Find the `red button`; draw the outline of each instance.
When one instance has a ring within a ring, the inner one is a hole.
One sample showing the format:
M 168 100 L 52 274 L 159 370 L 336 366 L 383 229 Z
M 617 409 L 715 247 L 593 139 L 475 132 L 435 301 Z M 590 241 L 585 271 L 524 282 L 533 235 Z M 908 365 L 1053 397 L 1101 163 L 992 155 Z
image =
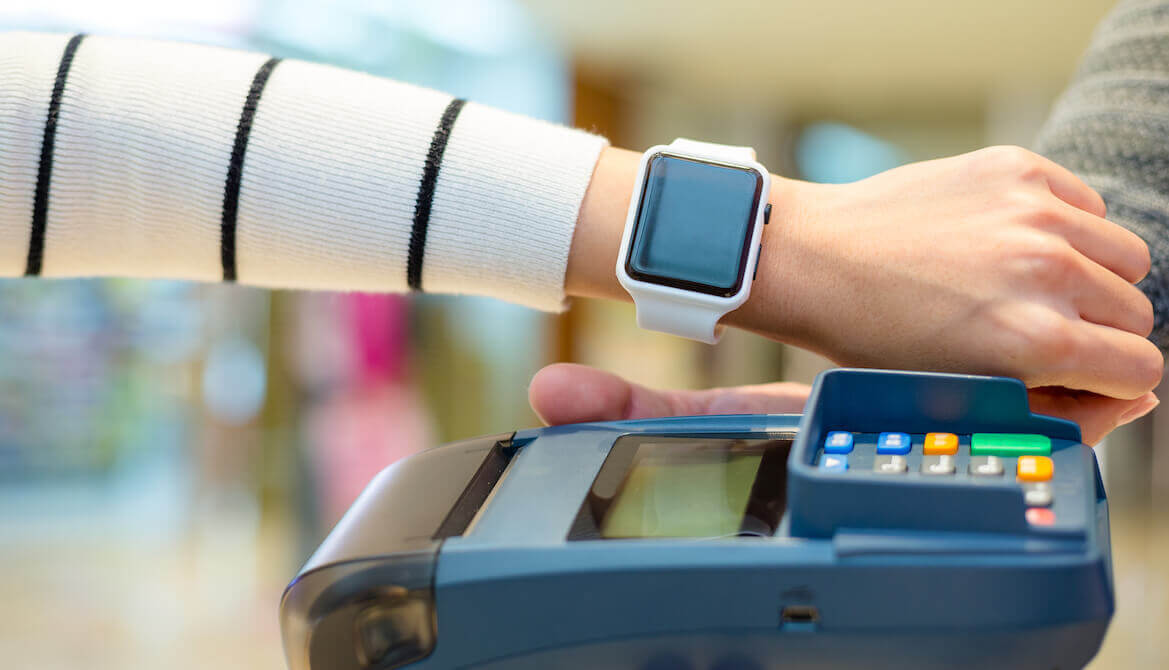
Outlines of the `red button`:
M 1055 515 L 1052 510 L 1045 508 L 1028 508 L 1025 514 L 1025 518 L 1030 524 L 1040 526 L 1049 526 L 1055 524 Z

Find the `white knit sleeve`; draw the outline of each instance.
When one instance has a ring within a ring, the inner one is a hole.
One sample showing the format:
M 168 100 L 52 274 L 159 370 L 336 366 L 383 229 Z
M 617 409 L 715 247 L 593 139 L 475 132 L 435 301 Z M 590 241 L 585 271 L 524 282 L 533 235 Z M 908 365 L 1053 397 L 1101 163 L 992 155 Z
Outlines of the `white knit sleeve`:
M 0 275 L 105 276 L 225 280 L 270 287 L 401 292 L 412 290 L 485 295 L 546 310 L 562 307 L 564 274 L 578 211 L 605 138 L 451 98 L 446 94 L 337 68 L 203 46 L 88 36 L 0 33 Z

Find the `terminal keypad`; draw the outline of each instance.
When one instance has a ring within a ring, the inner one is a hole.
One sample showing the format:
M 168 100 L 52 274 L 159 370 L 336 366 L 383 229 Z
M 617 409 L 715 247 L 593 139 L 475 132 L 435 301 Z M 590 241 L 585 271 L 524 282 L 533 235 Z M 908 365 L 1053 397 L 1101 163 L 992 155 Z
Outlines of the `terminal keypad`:
M 952 475 L 956 473 L 956 467 L 953 455 L 925 455 L 922 459 L 920 470 L 922 474 L 929 475 Z
M 958 436 L 952 433 L 928 433 L 925 437 L 923 448 L 924 455 L 947 455 L 951 456 L 956 455 L 959 443 Z
M 893 454 L 878 454 L 874 460 L 873 471 L 882 474 L 899 474 L 907 472 L 908 467 L 908 463 L 904 456 Z
M 1026 504 L 1030 507 L 1049 507 L 1053 501 L 1053 493 L 1051 484 L 1047 482 L 1028 482 L 1023 484 L 1024 498 Z
M 971 456 L 968 469 L 970 475 L 984 477 L 1001 477 L 1004 473 L 1004 468 L 1000 459 L 996 456 Z
M 1020 481 L 1031 482 L 1046 482 L 1051 480 L 1054 472 L 1054 466 L 1050 457 L 1042 456 L 1025 455 L 1018 457 L 1017 463 L 1017 476 Z
M 896 432 L 885 432 L 878 435 L 877 446 L 877 454 L 903 455 L 908 454 L 910 450 L 912 441 L 911 436 L 906 433 Z
M 1047 436 L 1030 434 L 977 433 L 961 436 L 946 431 L 912 435 L 894 430 L 873 434 L 835 430 L 826 434 L 818 462 L 820 470 L 859 476 L 874 474 L 894 480 L 922 477 L 935 481 L 974 482 L 1008 482 L 1012 480 L 1020 486 L 1027 509 L 1026 518 L 1032 526 L 1049 526 L 1055 523 L 1055 488 L 1052 482 L 1056 471 L 1051 456 L 1052 441 Z

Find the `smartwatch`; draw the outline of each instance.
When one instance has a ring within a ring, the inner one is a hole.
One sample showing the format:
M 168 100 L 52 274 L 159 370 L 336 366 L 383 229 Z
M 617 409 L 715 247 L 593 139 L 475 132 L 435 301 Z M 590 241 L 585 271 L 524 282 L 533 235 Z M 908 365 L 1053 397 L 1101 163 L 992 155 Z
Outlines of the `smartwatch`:
M 741 306 L 748 298 L 759 259 L 762 230 L 769 217 L 770 174 L 756 159 L 754 149 L 677 139 L 672 144 L 650 147 L 641 159 L 616 266 L 618 280 L 634 299 L 639 327 L 712 343 L 718 342 L 722 329 L 717 323 L 723 315 Z

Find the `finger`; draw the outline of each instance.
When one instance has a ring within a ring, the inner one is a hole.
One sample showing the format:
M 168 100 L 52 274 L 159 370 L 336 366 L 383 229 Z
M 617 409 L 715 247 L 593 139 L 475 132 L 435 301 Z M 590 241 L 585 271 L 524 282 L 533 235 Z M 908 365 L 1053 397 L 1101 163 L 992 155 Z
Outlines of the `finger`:
M 1063 237 L 1079 252 L 1131 283 L 1137 283 L 1149 273 L 1151 261 L 1148 245 L 1140 236 L 1124 227 L 1070 205 L 1066 205 L 1065 215 L 1052 217 L 1056 224 L 1051 231 Z
M 1103 198 L 1093 189 L 1071 171 L 1048 158 L 1036 155 L 1043 169 L 1043 173 L 1049 189 L 1056 197 L 1072 206 L 1101 218 L 1106 217 L 1106 208 Z
M 765 384 L 713 389 L 705 391 L 695 392 L 698 409 L 697 414 L 775 414 L 802 413 L 811 389 L 809 385 L 786 382 L 778 382 Z
M 1082 318 L 1093 323 L 1116 328 L 1144 337 L 1150 334 L 1154 325 L 1154 314 L 1152 304 L 1142 291 L 1115 273 L 1091 260 L 1082 257 L 1082 267 L 1087 277 L 1076 282 L 1074 302 Z
M 1060 386 L 1072 389 L 1090 391 L 1115 398 L 1136 399 L 1155 388 L 1160 381 L 1164 366 L 1164 360 L 1158 348 L 1144 337 L 1110 327 L 1081 320 L 1070 327 L 1066 354 L 1051 367 L 1049 378 L 1029 380 L 1031 386 Z
M 671 398 L 631 383 L 614 374 L 575 364 L 553 364 L 537 372 L 529 387 L 529 402 L 538 416 L 549 425 L 594 421 L 608 421 L 629 419 L 641 416 L 666 416 L 676 414 L 677 407 L 670 404 Z
M 685 415 L 763 413 L 797 413 L 801 411 L 811 389 L 804 384 L 778 383 L 697 391 L 657 390 L 629 382 L 614 374 L 576 364 L 553 364 L 535 374 L 529 389 L 529 400 L 535 412 L 550 425 L 591 421 L 606 421 Z
M 1080 426 L 1084 444 L 1094 445 L 1115 428 L 1135 420 L 1151 412 L 1159 403 L 1159 399 L 1151 392 L 1133 400 L 1123 400 L 1086 392 L 1052 387 L 1043 387 L 1029 390 L 1031 410 L 1037 413 L 1071 420 Z

